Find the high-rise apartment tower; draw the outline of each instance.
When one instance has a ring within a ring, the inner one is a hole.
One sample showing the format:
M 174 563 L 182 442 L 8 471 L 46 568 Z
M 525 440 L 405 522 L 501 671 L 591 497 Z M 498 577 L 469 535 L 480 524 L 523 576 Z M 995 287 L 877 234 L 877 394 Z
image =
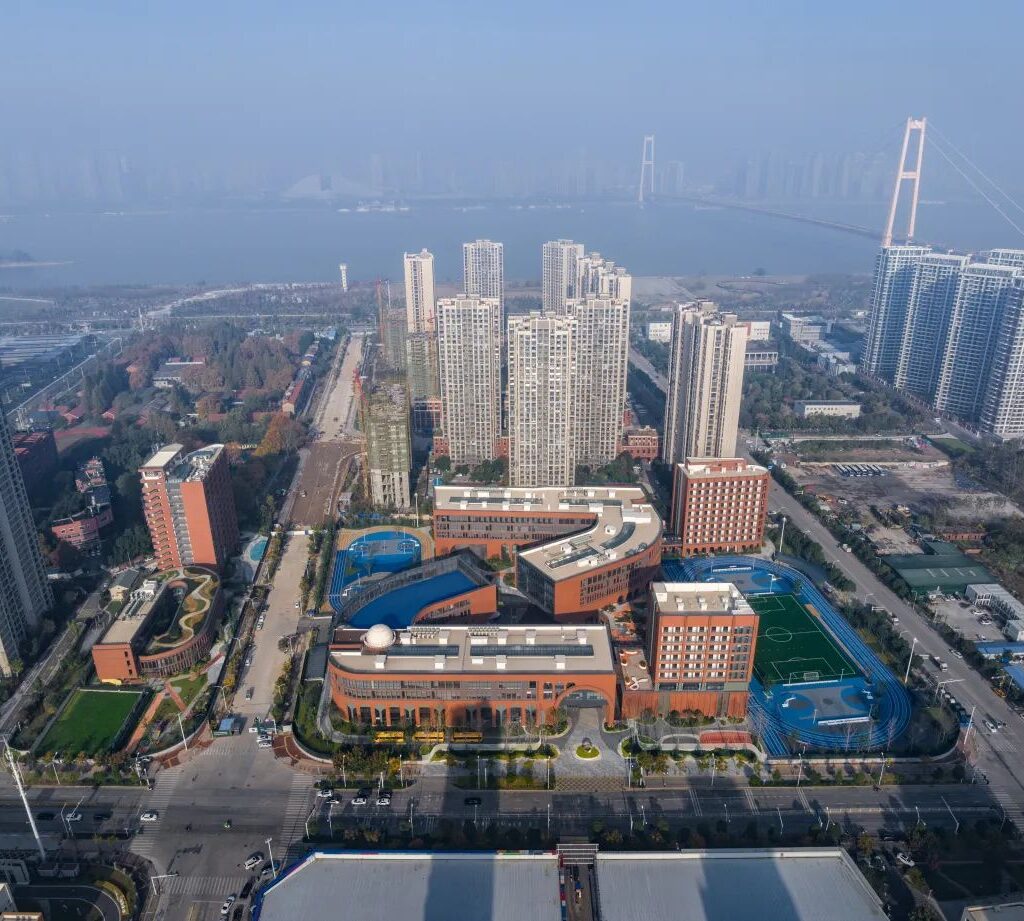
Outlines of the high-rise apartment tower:
M 496 445 L 500 435 L 501 407 L 500 329 L 501 305 L 497 298 L 467 297 L 438 300 L 436 317 L 442 418 L 452 464 L 476 464 L 494 457 Z
M 12 663 L 19 661 L 26 641 L 38 628 L 41 618 L 53 605 L 53 597 L 46 577 L 40 552 L 38 538 L 22 476 L 13 446 L 5 414 L 0 411 L 0 677 L 13 674 Z
M 575 475 L 573 434 L 575 417 L 573 375 L 575 320 L 569 317 L 543 316 L 534 312 L 528 315 L 509 317 L 507 329 L 508 363 L 509 472 L 510 486 L 564 486 L 573 484 Z
M 187 454 L 179 443 L 161 447 L 140 469 L 143 507 L 158 566 L 161 570 L 174 569 L 194 564 L 221 569 L 237 547 L 239 535 L 232 488 L 224 446 L 216 443 Z
M 733 457 L 736 447 L 747 335 L 747 329 L 733 314 L 721 314 L 712 302 L 703 301 L 677 306 L 673 320 L 668 393 L 666 397 L 665 428 L 662 456 L 666 464 L 674 464 L 691 457 Z
M 497 299 L 499 304 L 503 304 L 504 275 L 503 270 L 503 244 L 487 240 L 478 240 L 471 243 L 463 243 L 463 258 L 464 292 L 467 296 L 472 296 Z

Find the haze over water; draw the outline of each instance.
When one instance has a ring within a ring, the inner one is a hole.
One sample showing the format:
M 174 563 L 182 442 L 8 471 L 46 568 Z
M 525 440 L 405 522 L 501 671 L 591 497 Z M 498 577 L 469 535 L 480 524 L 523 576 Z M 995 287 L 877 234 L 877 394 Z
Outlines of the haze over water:
M 290 210 L 185 211 L 106 214 L 13 215 L 0 223 L 0 252 L 24 250 L 40 261 L 70 262 L 63 266 L 0 270 L 0 288 L 71 285 L 265 281 L 335 281 L 339 262 L 348 262 L 351 279 L 401 278 L 401 253 L 426 247 L 435 253 L 439 279 L 457 281 L 461 274 L 461 243 L 481 236 L 504 242 L 507 279 L 537 279 L 540 274 L 540 249 L 542 242 L 564 236 L 582 241 L 638 275 L 747 274 L 761 267 L 770 274 L 870 272 L 876 245 L 872 240 L 822 227 L 728 209 L 696 211 L 691 205 L 667 203 L 641 209 L 631 204 L 596 203 L 582 206 L 519 208 L 501 204 L 460 211 L 448 206 L 425 206 L 399 213 L 360 213 L 313 207 Z M 985 206 L 950 204 L 921 207 L 921 237 L 968 249 L 1024 243 Z M 817 205 L 819 214 L 868 227 L 881 223 L 880 206 Z

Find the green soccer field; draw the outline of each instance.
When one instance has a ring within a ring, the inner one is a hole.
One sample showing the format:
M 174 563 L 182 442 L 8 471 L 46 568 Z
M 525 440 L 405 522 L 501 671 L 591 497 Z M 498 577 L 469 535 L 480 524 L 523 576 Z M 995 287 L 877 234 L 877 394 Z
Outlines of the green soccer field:
M 73 697 L 58 719 L 51 727 L 38 747 L 39 752 L 60 752 L 66 757 L 73 757 L 81 751 L 89 755 L 110 750 L 141 695 L 142 691 L 108 691 L 80 688 L 73 692 Z
M 781 683 L 798 683 L 835 680 L 862 674 L 852 660 L 830 635 L 817 618 L 807 611 L 793 595 L 761 595 L 748 598 L 750 605 L 760 616 L 754 666 L 755 674 L 764 686 Z

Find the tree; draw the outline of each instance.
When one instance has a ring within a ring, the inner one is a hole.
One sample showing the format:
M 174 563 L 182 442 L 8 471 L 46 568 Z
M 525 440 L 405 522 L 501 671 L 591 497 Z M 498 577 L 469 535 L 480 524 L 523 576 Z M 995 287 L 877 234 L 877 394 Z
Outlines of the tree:
M 452 466 L 450 457 L 447 455 L 442 455 L 434 459 L 434 465 L 437 470 L 444 474 L 449 472 Z

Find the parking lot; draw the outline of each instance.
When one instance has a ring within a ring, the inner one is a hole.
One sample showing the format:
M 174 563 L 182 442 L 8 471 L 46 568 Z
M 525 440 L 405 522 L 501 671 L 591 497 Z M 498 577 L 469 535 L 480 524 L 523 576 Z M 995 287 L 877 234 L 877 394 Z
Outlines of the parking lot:
M 996 619 L 987 610 L 960 600 L 950 599 L 929 603 L 938 618 L 944 621 L 965 639 L 972 642 L 997 641 L 1005 639 Z M 981 619 L 989 619 L 991 623 L 985 624 L 981 623 Z

